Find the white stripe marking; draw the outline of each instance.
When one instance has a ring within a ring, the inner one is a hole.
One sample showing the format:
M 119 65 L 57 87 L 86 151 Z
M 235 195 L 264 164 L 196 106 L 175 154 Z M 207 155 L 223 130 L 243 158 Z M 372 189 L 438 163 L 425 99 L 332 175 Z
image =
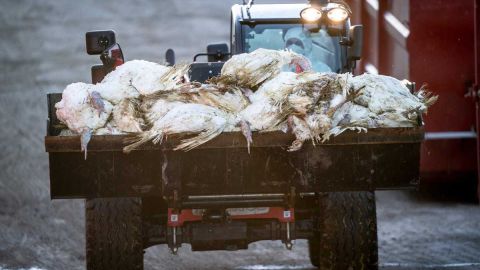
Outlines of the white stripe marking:
M 312 265 L 308 265 L 310 264 L 306 265 L 257 265 L 241 266 L 234 269 L 243 270 L 284 270 L 282 269 L 288 270 L 293 269 L 291 270 L 298 269 L 312 269 Z
M 18 268 L 15 270 L 44 270 L 46 269 L 36 267 L 33 267 L 29 268 Z M 4 268 L 1 266 L 0 265 L 0 270 L 13 270 L 9 268 Z
M 376 11 L 378 11 L 379 7 L 379 5 L 378 0 L 368 0 L 366 1 L 368 5 Z
M 440 264 L 425 264 L 405 263 L 384 263 L 380 264 L 380 267 L 403 267 L 408 268 L 425 269 L 425 268 L 429 269 L 448 268 L 467 267 L 480 266 L 480 263 L 472 262 L 470 263 L 460 263 Z
M 453 131 L 449 132 L 426 132 L 425 135 L 425 140 L 436 140 L 455 139 L 475 139 L 477 138 L 477 134 L 473 131 Z
M 480 261 L 479 263 L 475 262 L 468 263 L 461 263 L 439 264 L 427 264 L 405 263 L 382 263 L 378 265 L 381 267 L 390 267 L 403 268 L 424 269 L 428 269 L 451 268 L 474 267 L 480 266 Z M 312 269 L 312 266 L 308 264 L 309 265 L 253 265 L 241 266 L 234 268 L 240 270 L 280 270 L 284 269 L 288 270 L 293 269 L 291 270 L 300 269 Z
M 408 37 L 410 32 L 408 28 L 399 21 L 393 14 L 389 12 L 385 12 L 384 17 L 387 22 L 400 34 L 405 38 L 407 38 Z

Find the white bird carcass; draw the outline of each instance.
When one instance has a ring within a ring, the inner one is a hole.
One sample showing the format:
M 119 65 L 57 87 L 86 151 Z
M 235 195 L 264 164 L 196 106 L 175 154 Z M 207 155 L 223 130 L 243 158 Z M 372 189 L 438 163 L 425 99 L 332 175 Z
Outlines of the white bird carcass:
M 224 64 L 221 71 L 221 76 L 211 81 L 223 84 L 238 85 L 245 88 L 255 89 L 264 82 L 276 76 L 283 71 L 289 71 L 293 70 L 297 73 L 309 70 L 312 68 L 309 59 L 302 55 L 290 51 L 286 51 L 262 49 L 258 49 L 253 52 L 235 55 Z
M 390 76 L 368 74 L 364 74 L 359 76 L 353 77 L 350 81 L 355 88 L 363 88 L 360 95 L 355 99 L 355 103 L 363 106 L 369 108 L 370 111 L 378 115 L 388 112 L 394 112 L 400 114 L 405 114 L 411 121 L 417 121 L 418 117 L 427 110 L 428 106 L 435 101 L 429 100 L 423 100 L 417 96 L 411 93 L 409 89 L 400 81 Z
M 248 99 L 243 93 L 242 89 L 232 86 L 221 88 L 211 84 L 187 83 L 183 87 L 176 90 L 171 90 L 163 91 L 142 97 L 142 103 L 140 110 L 144 112 L 147 122 L 152 124 L 159 119 L 176 106 L 188 103 L 208 105 L 209 106 L 214 107 L 229 113 L 236 113 L 243 109 L 250 103 Z
M 171 111 L 186 104 L 190 104 L 203 105 L 221 111 L 226 118 L 236 117 L 237 113 L 250 104 L 249 100 L 244 94 L 243 89 L 233 86 L 221 87 L 211 84 L 188 83 L 183 87 L 176 90 L 169 90 L 155 93 L 142 98 L 142 110 L 145 111 L 145 117 L 148 123 L 155 126 L 158 121 L 170 114 Z M 251 142 L 251 132 L 248 125 L 243 121 L 237 117 L 235 121 L 235 125 L 227 125 L 224 130 L 227 131 L 236 131 L 240 129 L 247 139 L 248 147 Z M 192 117 L 196 117 L 196 111 L 190 109 L 188 113 L 192 114 Z M 199 108 L 206 108 L 204 107 L 196 107 Z
M 420 116 L 437 99 L 422 89 L 413 95 L 403 83 L 391 77 L 367 74 L 355 77 L 350 74 L 316 73 L 311 71 L 311 64 L 307 58 L 294 52 L 259 49 L 251 53 L 235 55 L 222 67 L 222 74 L 205 84 L 187 81 L 188 66 L 167 67 L 146 61 L 134 60 L 124 64 L 106 76 L 102 82 L 94 85 L 80 83 L 69 85 L 64 91 L 62 101 L 56 104 L 58 118 L 77 134 L 82 134 L 82 149 L 86 148 L 90 134 L 105 134 L 136 133 L 137 137 L 130 146 L 125 147 L 126 153 L 149 141 L 159 143 L 168 135 L 177 135 L 185 138 L 175 149 L 190 150 L 214 138 L 221 133 L 241 130 L 249 147 L 251 142 L 251 131 L 291 130 L 296 138 L 288 151 L 299 150 L 305 141 L 311 140 L 313 144 L 327 140 L 332 135 L 337 135 L 347 130 L 365 131 L 369 128 L 396 127 L 411 127 L 419 125 Z
M 328 133 L 336 136 L 347 130 L 365 130 L 369 128 L 382 128 L 413 127 L 421 125 L 420 116 L 437 100 L 438 96 L 433 96 L 424 89 L 422 89 L 413 95 L 403 82 L 388 76 L 367 74 L 363 74 L 349 80 L 350 87 L 356 87 L 361 89 L 354 101 L 343 105 L 335 114 L 333 118 L 333 127 Z
M 332 136 L 336 136 L 342 133 L 347 130 L 365 131 L 369 128 L 375 128 L 379 127 L 378 118 L 376 114 L 371 112 L 368 108 L 354 103 L 355 102 L 348 102 L 337 110 L 333 116 L 332 123 L 332 127 L 327 133 L 326 137 Z
M 251 103 L 245 93 L 249 89 L 243 89 L 235 86 L 219 87 L 215 85 L 210 84 L 206 84 L 198 89 L 198 96 L 197 103 L 207 105 L 218 108 L 227 112 L 232 113 L 237 113 L 247 107 Z M 250 95 L 250 92 L 246 93 Z
M 238 122 L 234 116 L 216 108 L 200 104 L 181 104 L 174 107 L 163 116 L 156 121 L 150 129 L 139 136 L 137 141 L 130 145 L 125 147 L 123 151 L 128 152 L 149 141 L 153 141 L 153 143 L 161 143 L 166 136 L 170 135 L 177 135 L 181 136 L 192 135 L 196 136 L 185 139 L 174 149 L 190 150 L 212 139 L 218 135 L 229 126 L 235 126 Z
M 112 111 L 113 107 L 108 101 L 102 99 L 99 93 L 95 91 L 95 87 L 91 84 L 79 83 L 73 83 L 66 87 L 62 94 L 62 100 L 55 104 L 57 118 L 63 123 L 66 124 L 69 129 L 77 134 L 81 134 L 81 146 L 86 156 L 86 148 L 92 133 L 101 128 L 104 127 Z
M 252 131 L 263 131 L 275 129 L 285 120 L 290 112 L 290 108 L 287 105 L 287 100 L 288 96 L 297 83 L 297 74 L 290 72 L 281 72 L 276 77 L 261 85 L 259 89 L 251 95 L 249 97 L 251 104 L 239 113 L 240 117 L 249 124 Z
M 336 110 L 344 104 L 355 97 L 355 91 L 346 88 L 346 75 L 340 75 L 333 73 L 319 73 L 305 72 L 297 76 L 298 82 L 288 97 L 288 103 L 294 113 L 289 117 L 288 124 L 297 138 L 292 144 L 288 151 L 294 151 L 299 150 L 307 139 L 311 139 L 313 144 L 316 142 L 325 141 L 328 137 L 328 132 L 332 126 L 332 118 Z
M 112 116 L 113 114 L 112 127 L 113 125 L 112 133 L 116 130 L 123 132 L 132 133 L 141 132 L 144 125 L 144 121 L 138 109 L 137 101 L 132 99 L 124 99 L 114 106 Z
M 168 101 L 177 101 L 187 103 L 193 103 L 202 104 L 218 108 L 228 112 L 237 112 L 245 108 L 250 103 L 244 92 L 248 90 L 233 86 L 228 86 L 220 87 L 214 84 L 202 84 L 193 82 L 195 83 L 188 83 L 177 89 L 158 92 L 146 96 L 142 98 L 142 108 L 147 110 L 153 103 L 160 99 Z
M 159 64 L 141 60 L 131 60 L 119 66 L 113 71 L 106 75 L 102 82 L 96 85 L 98 91 L 103 98 L 114 104 L 118 104 L 125 99 L 137 98 L 141 95 L 147 95 L 156 92 L 174 88 L 185 81 L 185 75 L 188 70 L 188 66 L 183 65 L 175 67 L 168 67 Z
M 154 101 L 153 101 L 151 106 L 147 107 L 145 113 L 145 118 L 148 123 L 153 125 L 156 121 L 163 117 L 171 110 L 177 106 L 185 104 L 184 102 L 178 101 L 171 101 L 163 99 L 158 99 Z

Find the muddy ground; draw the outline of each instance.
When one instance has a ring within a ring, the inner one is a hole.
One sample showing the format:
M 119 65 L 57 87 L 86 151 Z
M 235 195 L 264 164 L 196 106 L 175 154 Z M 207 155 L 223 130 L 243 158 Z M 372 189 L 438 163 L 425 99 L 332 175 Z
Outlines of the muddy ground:
M 82 200 L 67 200 L 49 201 L 48 161 L 43 144 L 46 114 L 46 92 L 60 92 L 69 82 L 90 81 L 90 65 L 100 62 L 96 56 L 86 56 L 84 45 L 84 32 L 93 29 L 115 29 L 127 59 L 141 59 L 162 62 L 166 48 L 175 48 L 178 59 L 188 62 L 195 53 L 203 52 L 208 43 L 229 41 L 229 6 L 240 1 L 207 1 L 203 0 L 161 1 L 71 1 L 51 0 L 10 1 L 0 1 L 0 234 L 0 269 L 28 269 L 35 267 L 42 269 L 84 269 L 84 213 Z M 413 192 L 377 192 L 380 265 L 385 269 L 480 269 L 480 209 L 477 205 L 454 202 L 441 202 L 421 199 Z M 305 242 L 299 241 L 292 252 L 286 251 L 280 242 L 262 242 L 251 245 L 249 251 L 191 253 L 188 246 L 181 249 L 178 256 L 171 255 L 165 247 L 153 247 L 146 251 L 146 269 L 310 269 Z

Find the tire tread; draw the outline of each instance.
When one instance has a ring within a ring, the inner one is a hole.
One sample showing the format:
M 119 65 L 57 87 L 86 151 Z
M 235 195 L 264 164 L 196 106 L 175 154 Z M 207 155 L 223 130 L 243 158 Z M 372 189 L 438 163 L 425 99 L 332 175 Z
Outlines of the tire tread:
M 86 199 L 86 258 L 87 270 L 120 269 L 128 269 L 143 270 L 143 265 L 142 221 L 141 212 L 141 201 L 137 198 L 100 198 L 96 199 Z

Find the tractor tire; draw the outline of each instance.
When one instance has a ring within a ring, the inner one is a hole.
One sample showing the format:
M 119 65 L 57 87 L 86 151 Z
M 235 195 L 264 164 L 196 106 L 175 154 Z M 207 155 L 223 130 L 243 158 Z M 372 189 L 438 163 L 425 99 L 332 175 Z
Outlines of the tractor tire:
M 347 269 L 358 270 L 363 269 L 367 270 L 374 269 L 378 269 L 378 252 L 377 235 L 376 208 L 374 192 L 333 192 L 320 195 L 319 200 L 319 206 L 316 223 L 317 230 L 314 234 L 313 238 L 309 240 L 309 245 L 310 259 L 313 265 L 321 269 Z
M 143 270 L 143 254 L 141 204 L 141 200 L 137 198 L 99 198 L 99 199 L 86 199 L 86 258 L 87 270 L 134 269 Z

